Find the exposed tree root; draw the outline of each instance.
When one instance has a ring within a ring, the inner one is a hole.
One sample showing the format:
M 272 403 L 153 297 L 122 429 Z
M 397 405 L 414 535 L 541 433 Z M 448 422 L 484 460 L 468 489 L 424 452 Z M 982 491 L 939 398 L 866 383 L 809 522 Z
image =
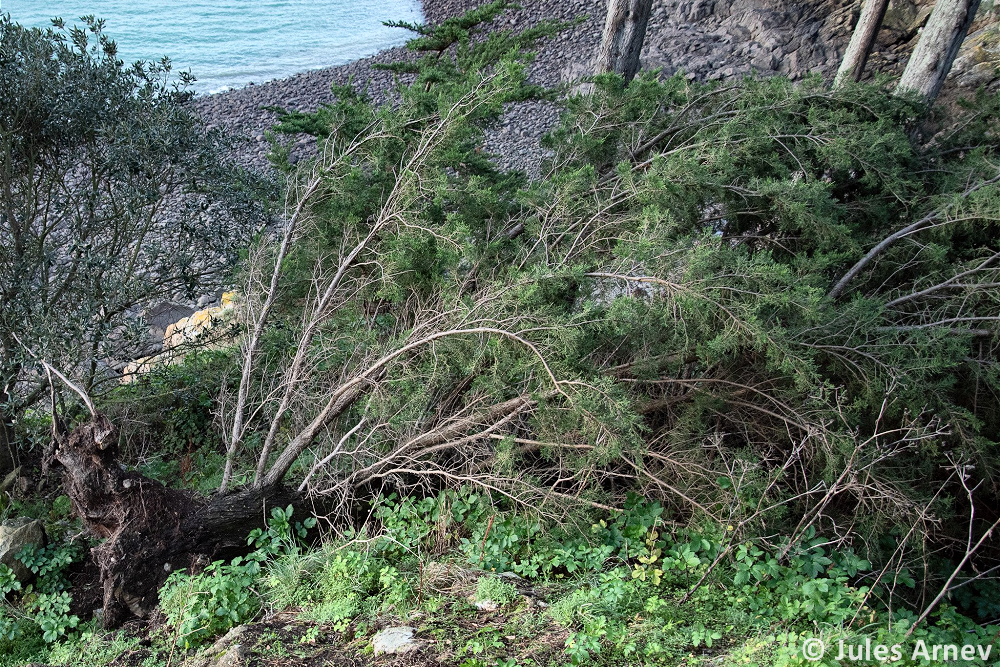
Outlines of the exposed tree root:
M 282 487 L 252 489 L 205 500 L 192 493 L 168 488 L 137 472 L 124 470 L 117 461 L 117 428 L 106 418 L 99 414 L 94 420 L 77 428 L 59 444 L 54 457 L 64 468 L 64 485 L 76 511 L 92 534 L 105 540 L 94 552 L 94 559 L 100 568 L 103 587 L 104 625 L 116 628 L 131 616 L 147 617 L 158 602 L 158 591 L 171 571 L 183 568 L 198 570 L 215 560 L 231 557 L 247 551 L 247 536 L 250 531 L 263 525 L 271 507 L 302 503 L 301 496 Z

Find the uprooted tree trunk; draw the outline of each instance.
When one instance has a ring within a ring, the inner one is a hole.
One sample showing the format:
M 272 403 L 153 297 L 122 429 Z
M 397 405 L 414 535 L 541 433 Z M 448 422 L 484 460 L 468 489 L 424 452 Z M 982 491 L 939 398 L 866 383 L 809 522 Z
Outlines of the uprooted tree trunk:
M 215 560 L 231 557 L 247 551 L 247 533 L 262 526 L 272 507 L 301 503 L 300 496 L 279 486 L 251 489 L 229 495 L 203 499 L 191 493 L 169 488 L 138 473 L 124 470 L 117 461 L 117 428 L 100 414 L 91 421 L 80 426 L 58 444 L 55 456 L 64 469 L 64 485 L 76 511 L 92 534 L 106 540 L 92 552 L 100 569 L 103 587 L 104 624 L 114 628 L 132 615 L 146 618 L 158 602 L 158 591 L 171 571 L 179 569 L 199 569 Z

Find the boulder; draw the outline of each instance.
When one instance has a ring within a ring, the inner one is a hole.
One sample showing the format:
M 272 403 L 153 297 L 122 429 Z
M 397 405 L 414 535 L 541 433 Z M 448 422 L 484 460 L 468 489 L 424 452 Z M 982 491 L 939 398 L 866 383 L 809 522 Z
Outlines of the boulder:
M 179 303 L 164 301 L 144 312 L 144 317 L 150 331 L 150 335 L 154 340 L 163 338 L 168 327 L 180 319 L 188 317 L 196 310 L 192 307 Z
M 24 517 L 8 520 L 0 525 L 0 563 L 9 566 L 19 581 L 23 583 L 30 581 L 33 573 L 15 558 L 26 545 L 45 546 L 45 535 L 42 522 Z
M 422 644 L 414 638 L 415 629 L 407 626 L 398 626 L 384 629 L 375 635 L 373 639 L 374 655 L 387 654 L 400 654 L 418 650 Z
M 933 7 L 933 3 L 929 3 L 916 0 L 893 0 L 890 4 L 883 20 L 883 27 L 895 41 L 904 41 L 912 38 L 926 22 Z
M 478 610 L 486 612 L 492 612 L 496 611 L 500 608 L 500 604 L 495 601 L 487 599 L 482 599 L 480 600 L 475 600 L 473 604 Z
M 243 667 L 247 661 L 248 653 L 243 645 L 237 644 L 231 647 L 221 656 L 216 661 L 214 667 Z

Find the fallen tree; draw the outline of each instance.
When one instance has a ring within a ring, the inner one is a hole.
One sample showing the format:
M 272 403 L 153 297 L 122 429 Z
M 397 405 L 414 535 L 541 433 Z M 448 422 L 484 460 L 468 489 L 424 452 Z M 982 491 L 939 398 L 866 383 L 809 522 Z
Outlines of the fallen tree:
M 135 471 L 125 471 L 118 459 L 118 429 L 107 417 L 94 411 L 85 391 L 74 386 L 91 408 L 91 418 L 67 436 L 57 434 L 54 459 L 62 468 L 66 492 L 89 531 L 104 542 L 92 552 L 104 585 L 104 624 L 113 628 L 132 615 L 147 617 L 157 603 L 157 591 L 171 571 L 182 568 L 196 571 L 213 561 L 247 552 L 247 533 L 263 526 L 270 508 L 293 505 L 314 514 L 334 489 L 315 489 L 304 481 L 297 491 L 283 484 L 298 457 L 385 377 L 388 368 L 447 338 L 499 335 L 516 341 L 538 355 L 530 343 L 502 325 L 482 326 L 470 321 L 449 330 L 440 314 L 433 314 L 396 347 L 340 367 L 331 389 L 329 376 L 318 374 L 316 340 L 349 303 L 375 256 L 385 250 L 385 238 L 407 227 L 406 215 L 434 193 L 421 182 L 441 162 L 441 154 L 497 116 L 502 103 L 529 93 L 520 64 L 529 46 L 556 28 L 546 25 L 522 35 L 492 37 L 466 66 L 462 76 L 473 84 L 446 95 L 440 112 L 426 108 L 427 95 L 410 100 L 409 111 L 418 117 L 401 123 L 401 115 L 380 114 L 343 89 L 346 102 L 365 115 L 364 130 L 343 147 L 331 140 L 327 154 L 304 175 L 296 175 L 289 193 L 282 236 L 276 247 L 262 245 L 252 260 L 244 307 L 247 334 L 242 346 L 242 374 L 231 415 L 227 413 L 229 437 L 225 470 L 218 494 L 208 497 L 170 488 Z M 267 329 L 289 313 L 272 313 L 286 293 L 284 274 L 295 253 L 308 249 L 304 236 L 317 230 L 315 210 L 325 202 L 338 179 L 348 177 L 360 161 L 388 147 L 402 160 L 391 174 L 392 186 L 376 209 L 344 237 L 345 249 L 329 274 L 329 257 L 315 260 L 312 295 L 306 301 L 288 367 L 269 378 L 276 385 L 263 399 L 252 390 L 261 377 L 260 348 Z M 527 394 L 497 405 L 459 409 L 389 455 L 345 481 L 352 493 L 410 458 L 452 446 L 481 424 L 489 432 L 537 403 Z M 245 489 L 230 490 L 234 461 L 245 447 L 250 415 L 257 415 L 253 427 L 260 429 L 262 414 L 270 419 L 256 467 L 256 480 Z M 503 10 L 507 3 L 498 2 L 424 34 L 433 44 L 420 49 L 438 53 L 441 38 L 450 45 Z M 301 410 L 301 401 L 319 385 L 320 410 Z M 509 54 L 485 74 L 478 73 L 490 51 Z M 287 425 L 292 407 L 307 419 Z M 550 372 L 547 381 L 558 389 L 558 383 Z
M 914 145 L 909 125 L 922 107 L 871 85 L 833 91 L 776 79 L 715 88 L 645 76 L 627 86 L 615 75 L 596 77 L 596 94 L 569 99 L 563 122 L 548 141 L 554 153 L 538 183 L 498 172 L 481 151 L 483 127 L 498 117 L 505 103 L 538 92 L 524 83 L 523 52 L 546 31 L 468 39 L 478 22 L 459 20 L 436 31 L 420 27 L 419 59 L 394 68 L 415 78 L 395 107 L 378 109 L 349 88 L 315 114 L 283 114 L 279 130 L 312 133 L 321 140 L 321 158 L 290 175 L 283 237 L 255 249 L 247 269 L 241 311 L 245 319 L 234 384 L 218 391 L 226 464 L 220 492 L 204 500 L 116 469 L 99 420 L 58 450 L 76 506 L 106 542 L 99 550 L 110 622 L 148 609 L 164 571 L 228 554 L 268 506 L 300 498 L 320 499 L 344 515 L 382 492 L 417 493 L 470 484 L 528 510 L 560 512 L 568 503 L 618 508 L 630 492 L 663 500 L 667 522 L 715 521 L 731 545 L 751 539 L 784 558 L 795 542 L 823 535 L 831 544 L 854 547 L 879 565 L 900 569 L 931 549 L 946 559 L 956 544 L 976 544 L 953 562 L 987 571 L 996 558 L 987 541 L 990 517 L 960 523 L 968 474 L 992 485 L 998 477 L 996 396 L 997 248 L 997 140 L 991 135 L 1000 101 L 984 102 L 932 146 Z M 877 539 L 900 526 L 909 528 L 897 549 Z M 927 579 L 932 597 L 955 578 Z M 476 15 L 489 21 L 503 2 Z

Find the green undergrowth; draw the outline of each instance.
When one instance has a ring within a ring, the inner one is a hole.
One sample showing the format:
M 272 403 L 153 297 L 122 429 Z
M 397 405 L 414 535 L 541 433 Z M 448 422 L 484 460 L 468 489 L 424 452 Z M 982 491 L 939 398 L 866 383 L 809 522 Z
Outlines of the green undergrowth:
M 352 627 L 363 633 L 391 619 L 414 624 L 446 650 L 449 663 L 472 667 L 498 664 L 547 665 L 801 664 L 799 641 L 811 637 L 860 643 L 972 643 L 989 644 L 998 629 L 978 626 L 947 604 L 904 640 L 915 616 L 911 611 L 880 609 L 870 564 L 849 549 L 833 550 L 816 534 L 789 549 L 783 558 L 780 540 L 770 549 L 751 542 L 733 544 L 712 528 L 670 526 L 660 504 L 633 497 L 624 511 L 602 516 L 578 516 L 558 523 L 518 511 L 500 511 L 487 497 L 468 491 L 447 491 L 431 499 L 380 499 L 374 510 L 384 532 L 371 536 L 365 530 L 306 554 L 282 557 L 266 570 L 263 599 L 272 610 L 301 609 L 304 616 L 342 630 Z M 483 599 L 496 603 L 485 612 L 475 608 Z M 470 633 L 467 620 L 473 618 L 481 630 Z
M 81 619 L 71 611 L 72 592 L 70 582 L 66 575 L 67 568 L 80 559 L 83 551 L 81 544 L 72 542 L 54 542 L 44 547 L 26 545 L 15 556 L 33 574 L 34 580 L 30 583 L 20 583 L 9 565 L 0 564 L 0 646 L 14 654 L 37 645 L 39 639 L 46 644 L 53 644 L 62 638 L 75 634 Z
M 81 620 L 71 609 L 73 593 L 68 571 L 82 560 L 90 542 L 82 537 L 80 519 L 71 518 L 71 502 L 67 496 L 61 495 L 53 498 L 13 499 L 5 496 L 4 514 L 40 521 L 47 536 L 47 544 L 40 546 L 29 544 L 17 551 L 15 557 L 32 575 L 32 581 L 21 583 L 7 564 L 0 564 L 0 665 L 20 664 L 18 656 L 31 655 L 41 648 L 78 633 Z
M 234 361 L 234 352 L 230 349 L 192 351 L 176 363 L 157 367 L 115 390 L 102 404 L 102 408 L 121 428 L 121 447 L 123 460 L 140 472 L 169 486 L 208 493 L 218 488 L 224 464 L 221 435 L 215 425 L 217 419 L 215 402 L 220 391 L 230 383 Z
M 904 573 L 875 580 L 869 564 L 849 549 L 831 549 L 824 537 L 813 535 L 788 549 L 777 539 L 769 548 L 758 542 L 733 543 L 727 535 L 707 526 L 678 527 L 667 521 L 661 504 L 632 496 L 624 511 L 583 513 L 556 519 L 505 507 L 480 493 L 461 488 L 423 499 L 387 497 L 375 501 L 371 520 L 360 529 L 325 539 L 308 549 L 301 541 L 315 521 L 295 522 L 290 508 L 273 510 L 267 529 L 249 536 L 250 556 L 214 563 L 199 573 L 175 572 L 161 592 L 163 627 L 153 634 L 143 665 L 179 664 L 234 626 L 265 620 L 279 612 L 299 629 L 298 639 L 282 649 L 289 655 L 310 656 L 331 648 L 361 656 L 371 652 L 371 637 L 384 626 L 411 625 L 434 660 L 455 667 L 599 665 L 807 665 L 799 653 L 803 640 L 820 637 L 833 648 L 840 639 L 850 644 L 979 644 L 989 647 L 1000 627 L 977 625 L 947 602 L 907 637 L 916 615 L 909 609 L 886 609 L 878 604 L 880 586 L 908 584 Z M 59 665 L 104 665 L 136 647 L 136 638 L 124 633 L 107 634 L 75 623 L 53 638 L 39 628 L 23 631 L 19 642 L 2 641 L 0 665 L 23 664 L 31 659 Z M 898 665 L 931 664 L 909 658 L 909 648 Z M 265 649 L 274 658 L 274 644 Z

